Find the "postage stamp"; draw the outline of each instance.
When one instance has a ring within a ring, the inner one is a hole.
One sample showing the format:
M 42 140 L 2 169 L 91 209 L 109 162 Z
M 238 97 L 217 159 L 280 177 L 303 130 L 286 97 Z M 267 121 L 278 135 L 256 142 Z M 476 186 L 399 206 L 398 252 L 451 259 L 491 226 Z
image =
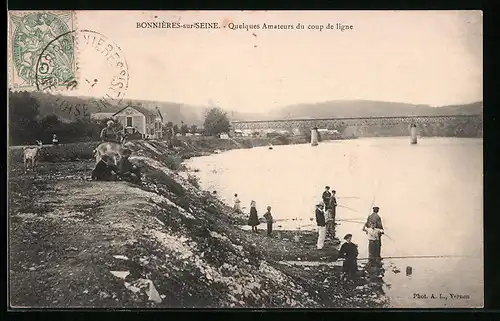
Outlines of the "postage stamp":
M 11 90 L 36 90 L 37 75 L 41 75 L 44 81 L 53 83 L 55 87 L 73 88 L 67 85 L 68 78 L 70 83 L 77 78 L 77 63 L 75 39 L 70 34 L 76 27 L 76 12 L 72 11 L 9 11 L 8 47 L 8 85 Z M 58 68 L 51 68 L 56 60 Z M 50 42 L 53 45 L 47 48 Z M 46 54 L 41 56 L 42 51 Z M 56 43 L 52 42 L 57 38 Z

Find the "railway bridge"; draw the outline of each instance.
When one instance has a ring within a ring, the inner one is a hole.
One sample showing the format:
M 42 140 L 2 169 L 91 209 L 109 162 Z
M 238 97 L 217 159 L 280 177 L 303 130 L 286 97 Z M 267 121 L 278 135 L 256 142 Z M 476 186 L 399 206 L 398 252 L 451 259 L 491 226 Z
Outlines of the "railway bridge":
M 418 127 L 424 127 L 429 124 L 436 124 L 434 123 L 445 124 L 451 122 L 467 122 L 482 124 L 482 115 L 450 115 L 428 116 L 406 116 L 384 117 L 343 118 L 302 119 L 265 120 L 249 121 L 232 121 L 232 129 L 237 130 L 283 130 L 304 129 L 323 128 L 332 129 L 350 127 L 379 127 L 384 126 L 415 125 Z

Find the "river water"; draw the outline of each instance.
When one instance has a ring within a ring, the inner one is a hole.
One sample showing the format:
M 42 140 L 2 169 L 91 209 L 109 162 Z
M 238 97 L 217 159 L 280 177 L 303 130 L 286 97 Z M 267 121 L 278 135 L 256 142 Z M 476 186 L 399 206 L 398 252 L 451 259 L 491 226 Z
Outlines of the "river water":
M 232 206 L 233 194 L 237 192 L 247 213 L 251 199 L 255 200 L 260 218 L 269 204 L 275 219 L 296 219 L 277 223 L 274 226 L 284 229 L 314 229 L 314 204 L 320 200 L 325 184 L 336 190 L 338 203 L 337 214 L 340 224 L 336 230 L 340 239 L 347 233 L 353 233 L 353 241 L 359 245 L 360 258 L 367 257 L 368 240 L 360 222 L 365 220 L 373 203 L 379 207 L 387 237 L 382 238 L 382 256 L 406 256 L 437 255 L 461 257 L 384 259 L 385 292 L 393 307 L 483 307 L 483 178 L 482 139 L 442 138 L 420 138 L 417 145 L 410 145 L 407 137 L 390 137 L 321 142 L 319 146 L 301 145 L 275 146 L 272 151 L 265 147 L 234 150 L 214 155 L 189 159 L 187 167 L 201 170 L 197 173 L 202 188 L 211 191 L 216 190 L 220 198 Z M 414 270 L 409 277 L 405 272 L 408 265 Z M 397 273 L 392 266 L 396 266 L 401 272 Z M 454 299 L 451 294 L 463 296 Z

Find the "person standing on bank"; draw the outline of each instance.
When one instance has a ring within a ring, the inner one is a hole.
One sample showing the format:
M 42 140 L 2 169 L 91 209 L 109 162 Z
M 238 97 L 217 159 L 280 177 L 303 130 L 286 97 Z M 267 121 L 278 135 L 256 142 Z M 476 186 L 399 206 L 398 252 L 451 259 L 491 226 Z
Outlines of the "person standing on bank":
M 323 205 L 321 202 L 316 205 L 315 215 L 316 217 L 316 221 L 318 229 L 318 233 L 317 248 L 318 250 L 322 250 L 324 246 L 324 244 L 326 233 L 326 225 L 325 216 L 323 211 L 322 209 Z
M 363 231 L 371 227 L 382 231 L 384 230 L 381 218 L 378 213 L 379 213 L 379 207 L 375 206 L 374 208 L 373 206 L 373 213 L 369 215 L 365 224 L 363 228 Z M 381 239 L 379 236 L 377 247 L 378 257 L 380 257 L 381 247 Z
M 56 134 L 53 134 L 52 143 L 54 146 L 58 146 L 59 144 L 59 140 Z
M 326 210 L 329 208 L 330 200 L 330 199 L 332 195 L 330 192 L 330 188 L 329 186 L 325 186 L 325 189 L 322 195 L 322 199 Z
M 370 262 L 378 262 L 380 259 L 380 241 L 381 235 L 385 232 L 381 229 L 376 228 L 374 223 L 370 223 L 372 224 L 368 227 L 363 227 L 363 231 L 367 232 L 369 243 L 369 248 L 368 246 L 369 254 L 369 258 Z
M 273 218 L 271 212 L 271 206 L 269 206 L 267 207 L 267 211 L 264 215 L 265 220 L 266 218 L 267 226 L 267 235 L 270 236 L 271 236 L 272 230 Z
M 252 200 L 250 206 L 250 213 L 248 221 L 248 226 L 249 224 L 252 228 L 252 232 L 258 233 L 257 232 L 257 227 L 260 223 L 259 219 L 258 218 L 258 214 L 256 208 L 256 202 Z
M 331 214 L 333 221 L 334 224 L 332 225 L 337 225 L 335 224 L 336 214 L 336 209 L 337 205 L 336 196 L 336 191 L 334 190 L 332 190 L 332 193 L 330 199 L 329 207 L 331 211 Z
M 342 270 L 344 277 L 348 277 L 346 278 L 352 280 L 356 277 L 357 269 L 357 257 L 359 253 L 357 244 L 352 243 L 352 234 L 346 234 L 344 238 L 345 242 L 342 245 L 339 251 L 339 257 L 344 259 Z
M 240 214 L 241 212 L 241 202 L 239 198 L 238 199 L 238 194 L 234 194 L 234 206 L 233 208 L 235 213 Z
M 118 136 L 114 129 L 113 128 L 113 124 L 114 124 L 113 120 L 109 120 L 106 127 L 102 129 L 100 136 L 102 142 L 113 142 L 118 143 Z

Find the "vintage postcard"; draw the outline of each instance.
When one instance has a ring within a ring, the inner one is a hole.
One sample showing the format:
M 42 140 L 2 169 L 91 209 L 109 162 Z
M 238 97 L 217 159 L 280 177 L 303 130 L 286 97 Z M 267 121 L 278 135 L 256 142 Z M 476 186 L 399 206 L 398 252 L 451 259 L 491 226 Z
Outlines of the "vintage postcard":
M 482 11 L 8 11 L 9 161 L 8 173 L 9 297 L 10 309 L 86 307 L 91 308 L 473 308 L 484 306 L 483 247 L 483 129 Z

